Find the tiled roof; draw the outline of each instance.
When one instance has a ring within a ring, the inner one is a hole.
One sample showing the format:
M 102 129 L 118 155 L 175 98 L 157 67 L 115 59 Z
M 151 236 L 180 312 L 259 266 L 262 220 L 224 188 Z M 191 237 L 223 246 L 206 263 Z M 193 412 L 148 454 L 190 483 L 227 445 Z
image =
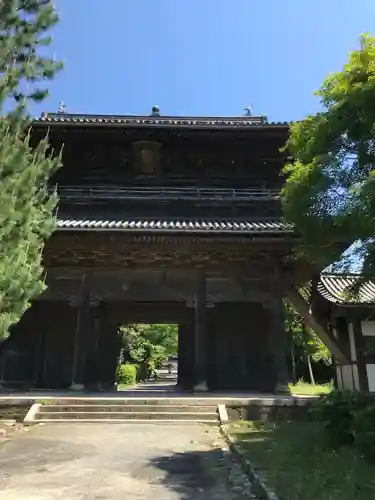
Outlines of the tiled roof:
M 351 291 L 353 287 L 362 277 L 359 275 L 350 275 L 328 274 L 322 273 L 317 288 L 321 295 L 331 302 L 343 305 L 367 305 L 371 304 L 375 306 L 375 281 L 365 281 L 359 285 L 358 293 L 351 295 Z
M 96 125 L 115 126 L 121 125 L 134 126 L 181 127 L 188 127 L 207 128 L 214 127 L 218 128 L 227 127 L 247 128 L 252 127 L 272 127 L 289 126 L 289 122 L 268 122 L 266 117 L 262 116 L 218 117 L 185 117 L 163 116 L 132 116 L 110 115 L 94 115 L 80 114 L 58 113 L 43 113 L 41 117 L 35 122 L 78 125 L 92 124 Z
M 294 229 L 289 225 L 279 221 L 261 220 L 257 221 L 241 220 L 228 220 L 224 219 L 220 220 L 186 219 L 143 219 L 138 219 L 121 220 L 79 219 L 58 219 L 57 224 L 59 230 L 106 230 L 150 232 L 168 232 L 216 233 L 249 234 L 259 233 L 264 234 L 287 233 L 292 233 Z

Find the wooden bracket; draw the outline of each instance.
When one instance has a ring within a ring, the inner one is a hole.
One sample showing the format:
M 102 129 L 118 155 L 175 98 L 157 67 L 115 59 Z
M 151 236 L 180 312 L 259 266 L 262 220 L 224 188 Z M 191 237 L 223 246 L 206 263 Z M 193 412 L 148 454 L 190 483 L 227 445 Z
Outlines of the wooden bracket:
M 293 286 L 283 283 L 285 294 L 294 308 L 299 313 L 306 323 L 317 335 L 331 352 L 333 356 L 339 364 L 348 364 L 350 363 L 348 355 L 344 351 L 330 332 L 311 314 L 309 305 L 299 292 Z

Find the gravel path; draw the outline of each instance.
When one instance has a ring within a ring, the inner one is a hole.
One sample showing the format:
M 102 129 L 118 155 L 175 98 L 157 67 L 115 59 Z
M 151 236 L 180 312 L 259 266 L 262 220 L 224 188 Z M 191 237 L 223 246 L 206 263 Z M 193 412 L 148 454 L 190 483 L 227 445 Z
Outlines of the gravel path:
M 16 436 L 9 441 L 0 445 L 0 500 L 123 500 L 127 498 L 134 500 L 241 500 L 247 498 L 255 498 L 250 491 L 250 485 L 229 453 L 221 450 L 224 445 L 216 428 L 208 428 L 195 424 L 171 424 L 167 426 L 158 424 L 56 424 L 33 427 L 29 431 Z

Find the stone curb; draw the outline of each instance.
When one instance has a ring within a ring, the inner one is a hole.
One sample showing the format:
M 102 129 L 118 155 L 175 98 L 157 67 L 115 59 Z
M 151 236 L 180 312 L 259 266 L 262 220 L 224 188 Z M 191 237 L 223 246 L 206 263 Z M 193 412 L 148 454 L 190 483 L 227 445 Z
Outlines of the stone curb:
M 40 409 L 41 405 L 42 404 L 36 403 L 34 403 L 30 408 L 23 421 L 24 425 L 31 425 L 35 423 L 35 419 Z
M 226 407 L 227 406 L 223 404 L 219 404 L 217 408 L 219 419 L 220 425 L 224 425 L 228 423 L 229 420 L 227 411 Z
M 228 445 L 230 450 L 234 455 L 240 463 L 252 484 L 255 494 L 264 500 L 280 500 L 276 493 L 269 489 L 254 468 L 250 461 L 246 459 L 233 439 L 228 432 L 228 425 L 220 425 L 219 429 L 221 434 L 225 440 Z

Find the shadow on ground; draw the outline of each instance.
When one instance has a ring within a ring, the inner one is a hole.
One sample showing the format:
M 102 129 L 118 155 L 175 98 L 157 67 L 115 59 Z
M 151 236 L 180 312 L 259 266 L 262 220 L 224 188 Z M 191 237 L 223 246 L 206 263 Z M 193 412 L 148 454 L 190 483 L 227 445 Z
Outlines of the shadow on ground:
M 239 465 L 228 451 L 218 448 L 213 450 L 189 452 L 157 457 L 151 460 L 151 465 L 161 470 L 164 474 L 158 480 L 167 488 L 178 494 L 178 498 L 182 500 L 239 500 L 245 498 L 249 498 L 248 492 L 251 487 L 243 473 Z M 256 499 L 254 495 L 250 497 Z

